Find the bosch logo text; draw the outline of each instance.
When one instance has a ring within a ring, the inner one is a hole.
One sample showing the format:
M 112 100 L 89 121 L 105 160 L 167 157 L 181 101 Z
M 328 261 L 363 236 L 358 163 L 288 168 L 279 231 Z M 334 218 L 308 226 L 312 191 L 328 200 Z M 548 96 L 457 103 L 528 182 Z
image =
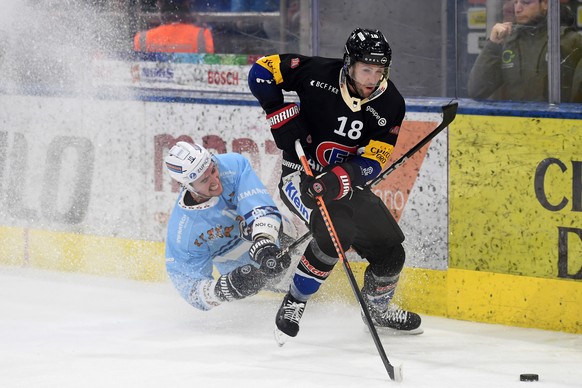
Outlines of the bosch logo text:
M 239 85 L 239 72 L 223 71 L 208 71 L 208 84 L 221 85 Z

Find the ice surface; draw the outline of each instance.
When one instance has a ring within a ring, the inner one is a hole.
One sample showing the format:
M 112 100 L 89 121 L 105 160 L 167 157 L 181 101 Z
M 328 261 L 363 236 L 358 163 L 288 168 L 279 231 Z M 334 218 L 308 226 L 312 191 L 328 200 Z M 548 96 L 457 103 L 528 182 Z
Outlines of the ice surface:
M 355 304 L 314 301 L 307 305 L 298 337 L 288 340 L 284 347 L 278 347 L 273 338 L 274 316 L 282 296 L 269 294 L 221 306 L 209 312 L 200 312 L 186 304 L 168 283 L 148 283 L 20 268 L 0 267 L 0 387 L 235 387 L 272 388 L 295 387 L 386 387 L 391 385 L 405 387 L 520 387 L 533 385 L 541 388 L 582 386 L 582 335 L 465 322 L 424 316 L 425 333 L 419 336 L 380 336 L 391 363 L 403 365 L 404 381 L 400 384 L 390 381 Z M 520 373 L 538 373 L 540 382 L 519 382 Z

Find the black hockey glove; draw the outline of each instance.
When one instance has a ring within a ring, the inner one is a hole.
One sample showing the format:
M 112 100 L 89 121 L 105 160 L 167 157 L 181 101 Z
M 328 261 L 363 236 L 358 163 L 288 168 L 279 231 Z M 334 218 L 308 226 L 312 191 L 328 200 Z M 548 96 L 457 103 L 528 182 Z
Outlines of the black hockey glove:
M 220 276 L 216 284 L 214 292 L 221 301 L 229 301 L 241 299 L 257 294 L 266 284 L 267 278 L 261 271 L 252 265 L 248 264 L 234 270 L 227 274 Z
M 299 107 L 294 103 L 285 103 L 267 112 L 267 119 L 271 128 L 272 135 L 276 144 L 279 149 L 283 150 L 292 155 L 295 154 L 294 148 L 296 139 L 300 139 L 304 143 L 309 133 L 299 118 Z
M 282 252 L 280 248 L 269 239 L 262 238 L 255 241 L 248 251 L 252 259 L 259 264 L 261 271 L 269 278 L 276 277 L 290 266 L 291 260 L 290 256 L 286 253 L 278 257 Z
M 320 196 L 326 202 L 333 200 L 337 200 L 342 198 L 348 194 L 351 188 L 351 180 L 349 175 L 345 169 L 338 164 L 326 172 L 324 172 L 316 177 L 312 177 L 305 174 L 302 175 L 300 188 L 301 192 L 301 199 L 304 205 L 313 209 L 317 207 L 315 197 Z

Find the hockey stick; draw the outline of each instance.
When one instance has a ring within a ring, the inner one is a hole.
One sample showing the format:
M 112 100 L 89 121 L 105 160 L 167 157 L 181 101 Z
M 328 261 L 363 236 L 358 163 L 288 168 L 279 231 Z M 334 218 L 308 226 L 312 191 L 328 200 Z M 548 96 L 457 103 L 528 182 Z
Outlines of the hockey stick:
M 411 157 L 435 137 L 444 129 L 450 125 L 455 120 L 458 104 L 459 103 L 451 103 L 442 107 L 443 115 L 441 123 L 425 137 L 421 140 L 419 142 L 392 164 L 372 181 L 370 185 L 372 187 L 374 186 L 384 179 L 407 160 Z
M 285 255 L 286 254 L 287 254 L 298 246 L 311 236 L 312 235 L 308 232 L 307 232 L 285 248 L 281 250 L 277 256 L 277 259 L 279 259 Z
M 372 180 L 369 186 L 373 187 L 379 183 L 395 170 L 403 164 L 421 149 L 429 142 L 453 122 L 456 116 L 458 103 L 451 103 L 442 107 L 443 115 L 441 123 L 425 137 L 419 141 L 419 142 L 382 172 L 379 176 Z M 294 248 L 304 241 L 311 234 L 308 232 L 302 236 L 295 242 L 291 244 L 288 248 L 290 250 Z
M 366 322 L 379 354 L 391 380 L 398 381 L 402 381 L 402 366 L 394 367 L 388 359 L 372 321 L 372 319 L 366 305 L 343 249 L 341 245 L 326 206 L 321 196 L 317 196 L 316 201 L 339 258 L 342 263 L 352 289 L 358 301 L 365 318 Z M 313 176 L 312 172 L 302 147 L 300 141 L 296 140 L 295 146 L 297 154 L 307 175 Z

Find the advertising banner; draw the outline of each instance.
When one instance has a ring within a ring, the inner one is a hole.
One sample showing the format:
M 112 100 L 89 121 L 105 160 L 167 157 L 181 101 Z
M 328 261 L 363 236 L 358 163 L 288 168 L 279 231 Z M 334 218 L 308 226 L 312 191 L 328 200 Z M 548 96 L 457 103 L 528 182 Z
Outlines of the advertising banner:
M 547 278 L 582 279 L 582 147 L 582 122 L 578 120 L 474 116 L 461 116 L 455 123 L 455 135 L 450 138 L 450 193 L 451 217 L 450 266 L 457 268 Z
M 277 190 L 280 169 L 280 152 L 275 146 L 261 108 L 231 104 L 227 98 L 219 104 L 177 103 L 171 101 L 105 100 L 57 97 L 2 95 L 0 99 L 2 106 L 11 108 L 0 110 L 0 119 L 4 124 L 0 132 L 0 224 L 7 227 L 46 231 L 128 241 L 164 242 L 166 222 L 177 195 L 178 186 L 171 181 L 163 166 L 163 158 L 174 143 L 180 140 L 201 142 L 214 153 L 238 152 L 246 156 L 282 209 Z M 405 232 L 407 256 L 410 264 L 437 269 L 447 268 L 446 137 L 443 133 L 376 187 L 375 191 L 393 211 Z M 400 139 L 391 160 L 394 160 L 420 140 L 440 119 L 438 114 L 409 113 L 402 128 Z M 59 260 L 59 255 L 91 254 L 78 246 L 85 241 L 78 237 L 73 249 L 68 243 L 63 247 L 54 247 L 54 238 L 45 247 L 53 247 L 54 260 Z M 106 252 L 110 240 L 100 246 L 100 253 Z M 301 225 L 297 226 L 302 231 L 307 230 Z

